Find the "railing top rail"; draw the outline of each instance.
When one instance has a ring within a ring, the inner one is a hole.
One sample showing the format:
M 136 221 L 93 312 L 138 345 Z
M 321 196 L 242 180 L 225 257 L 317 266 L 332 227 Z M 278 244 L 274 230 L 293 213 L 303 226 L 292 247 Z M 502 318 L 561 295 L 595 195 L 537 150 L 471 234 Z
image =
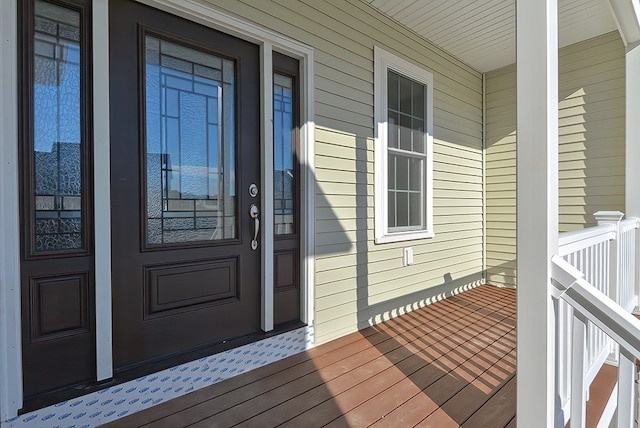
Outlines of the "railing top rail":
M 601 225 L 574 231 L 560 233 L 558 241 L 558 253 L 561 257 L 575 252 L 615 238 L 615 226 L 611 224 L 604 224 Z
M 636 358 L 640 358 L 640 321 L 615 302 L 584 279 L 582 273 L 560 257 L 553 256 L 553 284 L 556 291 L 554 297 L 563 299 L 579 313 L 603 331 L 624 349 L 629 354 Z
M 619 227 L 619 233 L 624 233 L 634 229 L 636 229 L 640 227 L 640 219 L 634 217 L 632 218 L 628 218 L 624 220 L 621 221 Z

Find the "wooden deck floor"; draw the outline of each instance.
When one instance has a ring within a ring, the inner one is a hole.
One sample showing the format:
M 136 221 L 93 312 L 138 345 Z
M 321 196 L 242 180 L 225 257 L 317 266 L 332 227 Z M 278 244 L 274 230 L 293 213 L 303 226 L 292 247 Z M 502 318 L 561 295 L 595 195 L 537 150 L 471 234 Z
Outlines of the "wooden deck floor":
M 482 286 L 381 324 L 341 338 L 294 356 L 219 383 L 114 422 L 110 426 L 197 427 L 230 426 L 347 427 L 381 426 L 400 427 L 414 426 L 429 427 L 515 427 L 515 374 L 516 368 L 515 291 L 487 286 Z

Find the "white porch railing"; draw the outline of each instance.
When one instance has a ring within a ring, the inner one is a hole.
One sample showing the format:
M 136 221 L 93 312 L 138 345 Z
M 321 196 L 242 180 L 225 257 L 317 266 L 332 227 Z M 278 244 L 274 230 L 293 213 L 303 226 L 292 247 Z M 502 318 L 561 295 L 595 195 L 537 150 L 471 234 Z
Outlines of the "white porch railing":
M 610 353 L 616 350 L 615 344 L 619 344 L 620 362 L 619 376 L 625 376 L 618 383 L 618 427 L 633 426 L 619 423 L 629 420 L 633 422 L 634 396 L 635 357 L 640 357 L 640 350 L 634 340 L 640 340 L 640 322 L 630 314 L 637 304 L 638 286 L 638 270 L 636 264 L 636 249 L 638 245 L 639 219 L 622 220 L 623 214 L 618 212 L 600 212 L 596 214 L 598 226 L 577 231 L 560 234 L 558 255 L 554 257 L 553 282 L 557 292 L 556 319 L 557 356 L 556 365 L 556 389 L 564 417 L 564 425 L 571 416 L 572 427 L 584 427 L 584 411 L 588 388 Z M 628 360 L 632 361 L 631 367 L 626 367 Z M 577 396 L 573 391 L 581 391 Z
M 619 226 L 618 243 L 617 247 L 619 268 L 616 284 L 618 289 L 614 290 L 616 301 L 626 310 L 630 312 L 638 305 L 638 299 L 637 286 L 638 282 L 636 262 L 636 254 L 638 243 L 638 219 L 628 219 L 620 222 Z

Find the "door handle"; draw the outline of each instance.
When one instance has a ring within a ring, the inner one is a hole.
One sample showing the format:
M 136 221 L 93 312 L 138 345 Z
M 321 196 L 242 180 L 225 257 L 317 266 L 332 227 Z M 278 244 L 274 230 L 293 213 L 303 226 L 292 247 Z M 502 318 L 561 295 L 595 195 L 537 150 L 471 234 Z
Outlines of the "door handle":
M 254 219 L 254 236 L 251 242 L 251 246 L 252 250 L 256 250 L 258 246 L 258 242 L 257 240 L 259 232 L 260 223 L 259 216 L 259 209 L 255 204 L 251 204 L 249 211 L 250 217 Z

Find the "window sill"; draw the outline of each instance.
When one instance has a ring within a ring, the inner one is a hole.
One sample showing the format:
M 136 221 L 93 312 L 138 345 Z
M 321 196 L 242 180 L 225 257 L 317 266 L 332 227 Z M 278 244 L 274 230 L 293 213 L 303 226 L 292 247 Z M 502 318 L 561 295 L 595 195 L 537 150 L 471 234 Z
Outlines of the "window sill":
M 435 237 L 435 232 L 428 230 L 424 230 L 422 231 L 415 231 L 401 232 L 391 233 L 376 235 L 375 239 L 375 243 L 378 244 L 397 242 L 432 238 Z

